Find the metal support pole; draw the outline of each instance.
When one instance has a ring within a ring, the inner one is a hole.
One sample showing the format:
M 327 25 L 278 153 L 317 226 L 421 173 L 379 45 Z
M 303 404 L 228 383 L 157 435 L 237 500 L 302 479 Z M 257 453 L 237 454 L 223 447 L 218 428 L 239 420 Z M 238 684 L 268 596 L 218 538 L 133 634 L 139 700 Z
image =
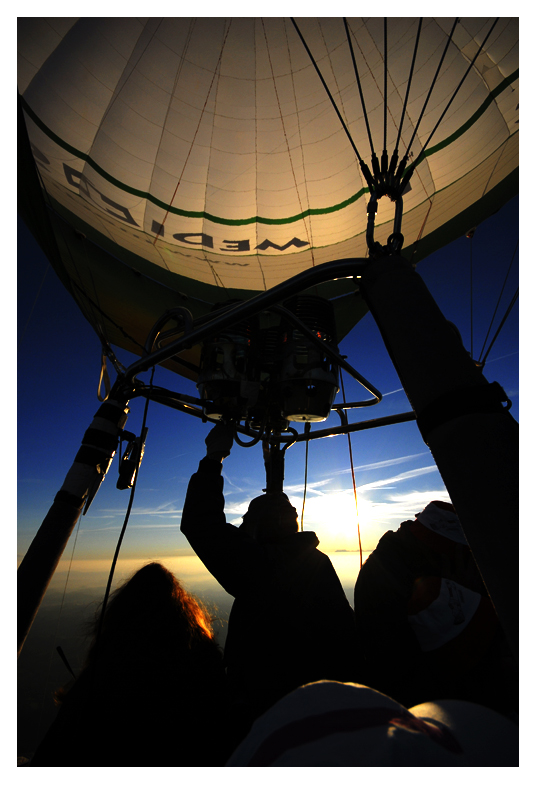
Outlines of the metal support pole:
M 21 651 L 39 608 L 71 534 L 82 511 L 84 501 L 70 503 L 56 497 L 32 542 L 17 571 L 17 657 Z
M 394 255 L 379 258 L 362 271 L 361 292 L 377 324 L 405 391 L 416 414 L 418 425 L 439 469 L 514 654 L 518 649 L 518 425 L 496 397 L 496 385 L 490 385 L 464 348 L 456 332 L 442 314 L 421 278 L 403 257 Z
M 285 451 L 279 448 L 279 444 L 270 444 L 266 440 L 263 443 L 263 455 L 265 464 L 266 476 L 266 487 L 265 491 L 268 493 L 283 493 L 284 469 Z
M 128 411 L 126 404 L 111 397 L 101 405 L 83 438 L 81 446 L 59 492 L 41 525 L 18 569 L 17 576 L 18 597 L 17 642 L 17 656 L 19 655 L 56 568 L 83 508 L 87 510 L 105 476 L 117 448 L 119 431 L 124 428 Z

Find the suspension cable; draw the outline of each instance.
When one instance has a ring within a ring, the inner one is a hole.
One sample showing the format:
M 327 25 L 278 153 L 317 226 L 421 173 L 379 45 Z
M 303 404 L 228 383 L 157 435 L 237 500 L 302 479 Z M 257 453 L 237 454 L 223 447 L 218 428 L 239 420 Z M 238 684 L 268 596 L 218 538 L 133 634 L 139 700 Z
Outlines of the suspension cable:
M 163 227 L 170 213 L 170 210 L 182 181 L 183 176 L 189 162 L 197 137 L 200 127 L 205 116 L 207 106 L 213 87 L 214 82 L 219 71 L 224 51 L 232 22 L 230 22 L 225 33 L 221 47 L 217 63 L 214 70 L 209 87 L 205 96 L 204 102 L 193 137 L 186 155 L 185 160 L 172 196 L 162 222 L 161 226 Z M 157 232 L 152 244 L 155 246 L 161 234 Z
M 409 96 L 415 65 L 422 26 L 423 18 L 420 18 L 419 21 L 414 51 L 409 74 L 404 102 L 402 111 L 400 124 L 395 145 L 394 156 L 397 152 L 398 148 L 403 126 L 405 114 Z
M 519 290 L 518 288 L 514 295 L 500 324 L 496 332 L 486 353 L 481 361 L 481 365 L 484 366 L 487 357 L 492 347 L 511 311 L 514 306 L 519 294 Z
M 436 71 L 430 86 L 428 93 L 417 122 L 408 147 L 409 152 L 411 148 L 426 108 L 437 80 L 448 49 L 453 37 L 455 29 L 460 20 L 456 17 L 451 30 L 443 52 Z M 406 159 L 409 156 L 405 156 Z
M 354 69 L 356 79 L 360 95 L 366 128 L 369 140 L 372 158 L 375 154 L 374 147 L 367 113 L 365 105 L 365 99 L 363 93 L 362 87 L 358 72 L 357 65 L 351 39 L 350 32 L 346 18 L 343 18 L 349 47 Z
M 480 54 L 493 30 L 500 18 L 496 18 L 471 62 L 448 103 L 430 134 L 417 159 L 413 165 L 412 169 L 415 169 L 421 161 L 424 156 L 425 151 L 438 128 L 471 70 L 472 69 L 477 58 Z M 408 182 L 409 176 L 407 172 L 407 178 L 405 178 Z
M 357 529 L 360 559 L 360 569 L 362 568 L 363 556 L 359 520 L 358 505 L 356 485 L 351 440 L 350 433 L 347 433 L 352 480 L 357 520 Z M 344 386 L 342 370 L 343 369 L 339 368 L 341 386 L 344 404 L 346 404 L 346 400 Z M 346 411 L 339 413 L 344 417 L 347 422 L 348 420 Z
M 309 447 L 309 439 L 306 439 L 305 464 L 304 489 L 302 508 L 301 515 L 301 532 L 303 532 L 303 523 L 305 507 L 307 484 L 308 457 Z M 304 433 L 308 435 L 312 425 L 308 422 L 305 423 Z
M 360 155 L 352 137 L 338 108 L 331 93 L 309 48 L 294 18 L 290 18 L 313 65 L 334 108 L 344 130 L 361 165 L 365 165 L 365 163 Z
M 79 517 L 65 581 L 59 610 L 56 618 L 56 622 L 53 636 L 53 640 L 58 640 L 58 632 L 63 611 L 66 594 L 71 572 L 79 532 L 82 518 L 80 514 Z M 53 663 L 54 652 L 51 648 L 46 676 L 44 682 L 43 695 L 40 707 L 37 723 L 39 730 L 44 726 L 44 718 L 45 704 L 49 696 L 47 688 Z M 56 650 L 65 662 L 66 660 L 64 653 L 60 653 L 61 647 L 57 645 Z M 68 664 L 67 666 L 75 679 L 76 677 Z
M 120 549 L 131 513 L 139 472 L 139 465 L 135 474 L 128 505 L 123 525 L 119 537 L 111 566 L 107 584 L 103 600 L 95 641 L 95 653 L 96 657 L 95 662 L 97 661 L 98 651 L 101 633 L 108 600 Z M 149 401 L 151 396 L 147 395 L 145 403 L 141 432 L 143 435 L 146 423 Z M 155 371 L 155 366 L 153 366 L 150 382 L 150 390 L 153 385 L 153 379 Z M 93 678 L 95 678 L 96 669 L 94 669 Z
M 387 139 L 387 82 L 388 73 L 387 54 L 388 56 L 387 47 L 388 47 L 387 40 L 387 18 L 384 18 L 384 124 L 383 147 L 383 153 L 386 153 Z
M 36 295 L 32 306 L 29 313 L 24 327 L 21 333 L 19 330 L 19 334 L 17 342 L 17 350 L 19 349 L 22 342 L 30 321 L 34 310 L 42 290 L 44 282 L 51 265 L 47 260 L 48 263 L 43 276 Z
M 490 324 L 480 353 L 479 362 L 481 362 L 481 357 L 483 354 L 488 337 L 492 328 L 493 323 L 506 285 L 508 277 L 516 255 L 519 246 L 519 242 L 517 240 L 517 244 L 513 253 L 498 299 L 494 312 L 492 316 Z M 488 356 L 491 347 L 488 348 L 487 354 Z

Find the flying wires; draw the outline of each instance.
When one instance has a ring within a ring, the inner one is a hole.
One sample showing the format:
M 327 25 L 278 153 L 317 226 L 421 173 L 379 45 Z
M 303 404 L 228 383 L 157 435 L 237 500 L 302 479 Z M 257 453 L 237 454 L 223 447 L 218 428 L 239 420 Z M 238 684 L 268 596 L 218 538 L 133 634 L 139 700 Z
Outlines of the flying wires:
M 135 471 L 127 508 L 121 531 L 118 540 L 112 562 L 102 604 L 97 630 L 95 644 L 96 656 L 98 656 L 100 636 L 102 629 L 108 601 L 120 550 L 129 520 L 133 504 L 139 472 L 139 465 Z M 145 434 L 147 417 L 150 395 L 146 396 L 141 429 L 141 434 Z M 150 389 L 153 387 L 153 379 L 155 371 L 155 366 L 153 366 L 149 385 Z M 95 670 L 93 675 L 95 676 Z
M 491 321 L 478 360 L 479 364 L 483 367 L 490 352 L 499 334 L 505 323 L 519 296 L 519 287 L 515 292 L 497 329 L 486 351 L 485 348 L 495 318 L 498 310 L 501 299 L 503 295 L 508 278 L 518 250 L 518 241 L 510 261 L 505 277 Z
M 396 140 L 389 164 L 387 145 L 388 113 L 388 53 L 389 49 L 388 18 L 383 19 L 383 41 L 384 55 L 383 84 L 383 146 L 380 164 L 376 153 L 366 107 L 365 97 L 357 65 L 353 42 L 353 35 L 347 19 L 343 17 L 343 22 L 363 111 L 363 115 L 371 152 L 372 173 L 360 154 L 333 96 L 307 43 L 294 18 L 291 20 L 314 67 L 357 157 L 363 174 L 370 191 L 376 193 L 377 197 L 387 195 L 395 201 L 402 196 L 416 168 L 432 150 L 426 152 L 432 140 L 490 37 L 499 19 L 495 19 L 477 50 L 460 81 L 414 161 L 408 166 L 412 146 L 415 140 L 426 109 L 438 79 L 457 26 L 461 20 L 456 17 L 449 33 L 417 121 L 414 126 L 411 138 L 405 153 L 398 166 L 399 150 L 418 54 L 423 18 L 418 19 L 416 35 L 401 116 L 397 130 Z

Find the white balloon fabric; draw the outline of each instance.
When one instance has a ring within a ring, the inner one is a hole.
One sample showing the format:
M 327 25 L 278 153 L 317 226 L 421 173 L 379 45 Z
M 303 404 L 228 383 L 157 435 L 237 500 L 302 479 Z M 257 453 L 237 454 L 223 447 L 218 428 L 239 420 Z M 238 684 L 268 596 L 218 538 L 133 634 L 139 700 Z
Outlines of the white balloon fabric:
M 32 151 L 55 223 L 60 219 L 87 241 L 84 255 L 66 231 L 58 241 L 63 266 L 79 303 L 92 323 L 108 318 L 107 328 L 120 344 L 142 322 L 156 321 L 150 292 L 135 292 L 131 272 L 167 289 L 167 305 L 191 298 L 205 304 L 264 291 L 302 271 L 327 261 L 368 255 L 365 233 L 370 192 L 349 135 L 362 159 L 372 168 L 369 132 L 375 153 L 392 155 L 398 139 L 399 161 L 407 153 L 409 166 L 424 152 L 405 194 L 402 229 L 405 240 L 403 253 L 415 262 L 471 228 L 517 192 L 518 142 L 518 19 L 460 18 L 450 39 L 454 18 L 388 18 L 385 42 L 383 18 L 348 18 L 352 54 L 342 18 L 309 18 L 293 20 L 288 18 L 90 18 L 19 18 L 19 91 Z M 384 244 L 393 230 L 394 207 L 386 197 L 379 200 L 374 239 Z M 438 121 L 442 120 L 425 151 L 425 145 Z M 117 293 L 124 286 L 133 288 L 132 295 Z M 125 269 L 116 273 L 117 259 Z M 356 321 L 366 311 L 356 309 Z

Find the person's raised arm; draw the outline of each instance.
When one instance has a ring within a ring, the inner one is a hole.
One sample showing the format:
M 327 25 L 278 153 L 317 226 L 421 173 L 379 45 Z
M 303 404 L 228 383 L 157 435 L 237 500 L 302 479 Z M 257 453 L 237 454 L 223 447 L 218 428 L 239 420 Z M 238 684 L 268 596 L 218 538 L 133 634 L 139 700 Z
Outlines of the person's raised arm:
M 198 470 L 190 479 L 182 514 L 181 529 L 193 549 L 207 568 L 227 592 L 235 596 L 242 590 L 246 590 L 262 568 L 264 560 L 262 548 L 251 538 L 247 536 L 232 524 L 227 523 L 224 511 L 225 502 L 223 493 L 222 462 L 230 453 L 233 442 L 233 431 L 231 427 L 220 423 L 210 431 L 205 440 L 207 454 L 200 462 Z
M 210 459 L 222 462 L 226 457 L 230 455 L 234 437 L 232 427 L 219 423 L 213 427 L 205 439 L 206 449 L 206 457 Z

